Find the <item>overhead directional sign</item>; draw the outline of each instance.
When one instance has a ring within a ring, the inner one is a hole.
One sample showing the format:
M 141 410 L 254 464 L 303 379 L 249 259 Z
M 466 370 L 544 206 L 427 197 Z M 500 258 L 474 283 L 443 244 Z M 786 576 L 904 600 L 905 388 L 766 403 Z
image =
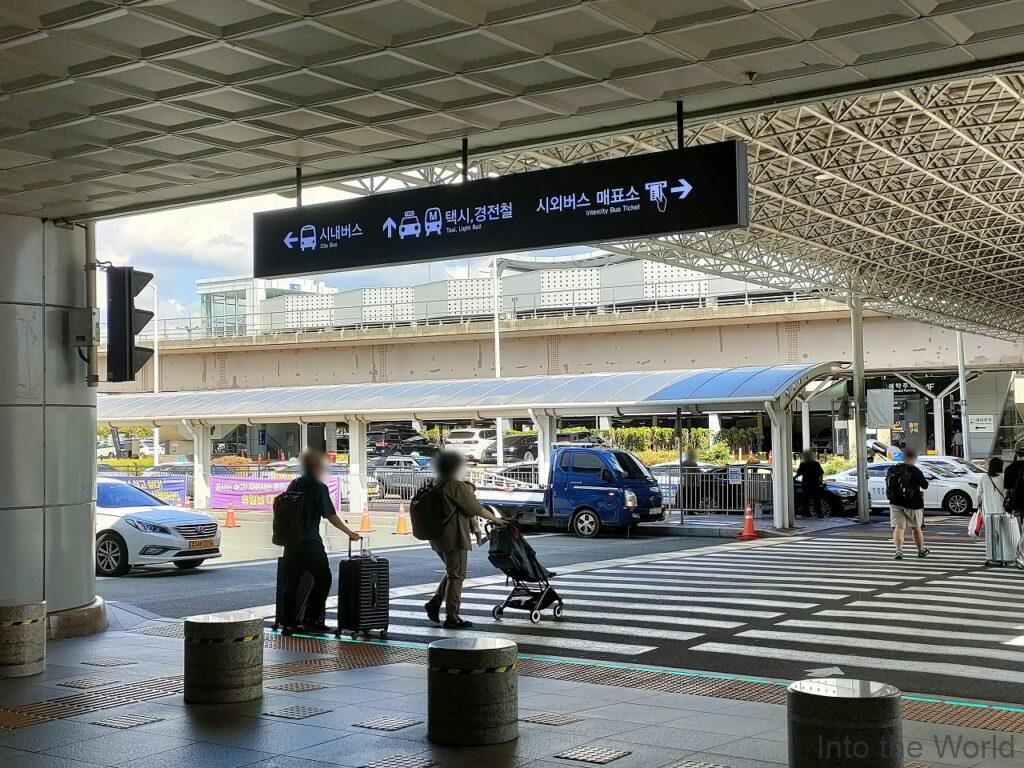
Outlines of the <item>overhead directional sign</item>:
M 746 145 L 732 141 L 452 184 L 412 189 L 336 202 L 257 213 L 254 217 L 254 276 L 277 277 L 446 259 L 463 256 L 630 239 L 675 233 L 746 226 L 748 219 Z

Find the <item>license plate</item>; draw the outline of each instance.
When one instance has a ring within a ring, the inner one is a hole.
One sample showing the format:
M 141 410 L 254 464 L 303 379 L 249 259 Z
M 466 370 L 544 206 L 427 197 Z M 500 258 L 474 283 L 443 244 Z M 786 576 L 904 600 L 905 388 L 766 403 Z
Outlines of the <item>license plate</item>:
M 204 549 L 213 548 L 214 544 L 214 540 L 197 540 L 189 542 L 189 549 Z
M 662 508 L 660 507 L 653 507 L 649 509 L 649 514 L 653 515 L 657 515 L 662 513 Z

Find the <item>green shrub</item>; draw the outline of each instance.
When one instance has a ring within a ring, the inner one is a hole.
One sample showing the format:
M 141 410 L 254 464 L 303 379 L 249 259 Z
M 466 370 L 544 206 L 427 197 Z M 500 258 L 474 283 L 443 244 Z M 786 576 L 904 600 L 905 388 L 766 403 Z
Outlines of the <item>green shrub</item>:
M 851 468 L 857 464 L 855 460 L 846 458 L 841 456 L 832 456 L 822 463 L 822 467 L 825 475 L 830 475 L 839 473 L 847 469 Z

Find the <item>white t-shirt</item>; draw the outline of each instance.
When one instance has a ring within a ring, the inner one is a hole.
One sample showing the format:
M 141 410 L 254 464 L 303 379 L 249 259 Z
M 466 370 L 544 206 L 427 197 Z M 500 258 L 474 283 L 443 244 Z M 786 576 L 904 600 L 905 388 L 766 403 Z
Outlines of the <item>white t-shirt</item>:
M 1005 513 L 1003 505 L 1003 493 L 1004 489 L 1002 476 L 994 477 L 987 474 L 982 476 L 981 483 L 982 494 L 981 501 L 981 510 L 985 516 Z

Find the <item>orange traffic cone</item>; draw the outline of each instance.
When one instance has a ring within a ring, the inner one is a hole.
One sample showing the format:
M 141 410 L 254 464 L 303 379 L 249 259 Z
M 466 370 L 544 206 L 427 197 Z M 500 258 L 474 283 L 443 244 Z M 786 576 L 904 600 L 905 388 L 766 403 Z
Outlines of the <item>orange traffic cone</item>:
M 398 519 L 395 533 L 398 535 L 407 535 L 411 534 L 410 525 L 406 513 L 404 503 L 400 503 L 398 514 Z
M 233 502 L 228 502 L 225 522 L 222 528 L 237 528 L 241 526 L 236 521 Z
M 364 534 L 373 532 L 373 527 L 369 512 L 365 510 L 362 516 L 358 533 Z
M 761 534 L 756 531 L 754 522 L 753 509 L 751 502 L 748 500 L 746 503 L 744 519 L 744 527 L 742 532 L 738 537 L 738 541 L 746 541 L 761 538 Z

